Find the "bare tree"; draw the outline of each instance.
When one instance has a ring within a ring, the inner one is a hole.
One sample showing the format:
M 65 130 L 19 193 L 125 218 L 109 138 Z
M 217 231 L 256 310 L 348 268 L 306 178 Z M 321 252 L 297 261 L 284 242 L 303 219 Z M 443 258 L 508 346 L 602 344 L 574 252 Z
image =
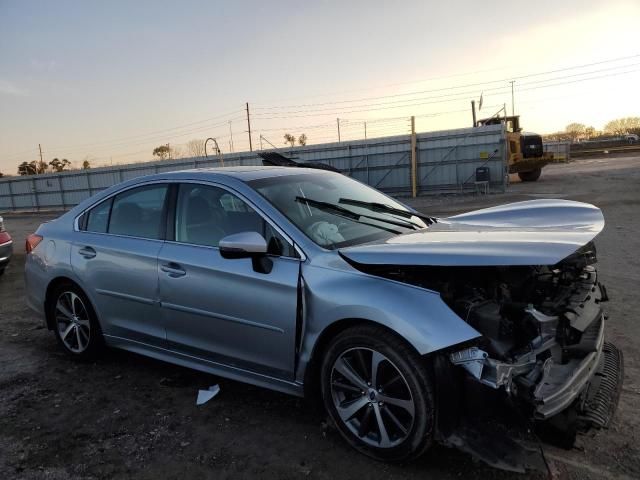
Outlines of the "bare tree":
M 298 141 L 299 145 L 302 146 L 306 146 L 307 142 L 307 137 L 305 133 L 303 133 L 299 136 Z
M 184 154 L 183 156 L 182 150 L 181 148 L 176 146 L 177 147 L 171 147 L 169 153 L 169 158 L 172 159 L 178 159 L 183 158 Z
M 186 145 L 187 151 L 190 157 L 204 157 L 204 140 L 198 139 L 194 139 L 189 141 Z
M 584 124 L 576 123 L 571 123 L 566 126 L 565 130 L 568 136 L 574 141 L 580 138 L 584 137 L 586 128 Z
M 626 117 L 624 118 L 616 119 L 609 122 L 605 125 L 604 130 L 607 134 L 622 135 L 628 133 L 638 133 L 640 130 L 640 117 Z

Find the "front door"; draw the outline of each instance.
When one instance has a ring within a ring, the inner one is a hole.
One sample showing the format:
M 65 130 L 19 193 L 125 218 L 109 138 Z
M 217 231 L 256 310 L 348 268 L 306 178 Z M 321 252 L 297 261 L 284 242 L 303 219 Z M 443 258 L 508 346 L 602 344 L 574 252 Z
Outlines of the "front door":
M 173 240 L 164 244 L 159 255 L 159 292 L 169 348 L 178 352 L 230 366 L 287 379 L 293 379 L 296 331 L 297 293 L 300 263 L 292 246 L 260 215 L 239 197 L 221 188 L 206 185 L 185 183 L 180 186 L 177 199 Z M 243 231 L 258 231 L 268 241 L 272 269 L 267 273 L 255 268 L 251 259 L 224 259 L 219 252 L 218 243 L 225 236 Z

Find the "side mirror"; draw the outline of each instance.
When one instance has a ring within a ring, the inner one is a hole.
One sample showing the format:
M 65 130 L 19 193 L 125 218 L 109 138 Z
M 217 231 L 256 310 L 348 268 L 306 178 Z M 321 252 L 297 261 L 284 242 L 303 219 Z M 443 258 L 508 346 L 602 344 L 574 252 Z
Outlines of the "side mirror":
M 267 243 L 264 237 L 259 233 L 251 231 L 247 231 L 229 235 L 223 238 L 219 242 L 219 247 L 221 255 L 225 258 L 241 258 L 256 257 L 266 255 L 267 251 Z

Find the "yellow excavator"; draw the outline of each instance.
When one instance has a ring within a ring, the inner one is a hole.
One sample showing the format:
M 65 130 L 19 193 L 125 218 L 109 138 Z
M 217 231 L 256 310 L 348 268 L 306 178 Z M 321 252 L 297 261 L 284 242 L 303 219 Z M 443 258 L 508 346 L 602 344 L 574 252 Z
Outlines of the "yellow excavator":
M 539 178 L 543 167 L 554 160 L 553 153 L 544 152 L 543 147 L 542 137 L 538 134 L 527 132 L 523 132 L 520 127 L 519 116 L 494 116 L 492 117 L 483 119 L 476 121 L 476 126 L 503 124 L 506 126 L 506 132 L 508 163 L 508 169 L 509 173 L 517 173 L 519 177 L 522 181 L 530 182 L 537 181 Z

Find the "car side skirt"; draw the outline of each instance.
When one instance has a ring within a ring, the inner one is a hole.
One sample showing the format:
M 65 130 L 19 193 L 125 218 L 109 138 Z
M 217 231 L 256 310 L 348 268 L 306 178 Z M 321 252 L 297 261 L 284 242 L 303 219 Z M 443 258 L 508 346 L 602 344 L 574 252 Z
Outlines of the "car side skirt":
M 110 335 L 104 335 L 105 342 L 108 346 L 128 351 L 170 363 L 226 378 L 300 397 L 305 395 L 302 383 L 288 381 L 227 365 L 169 350 L 124 338 Z

